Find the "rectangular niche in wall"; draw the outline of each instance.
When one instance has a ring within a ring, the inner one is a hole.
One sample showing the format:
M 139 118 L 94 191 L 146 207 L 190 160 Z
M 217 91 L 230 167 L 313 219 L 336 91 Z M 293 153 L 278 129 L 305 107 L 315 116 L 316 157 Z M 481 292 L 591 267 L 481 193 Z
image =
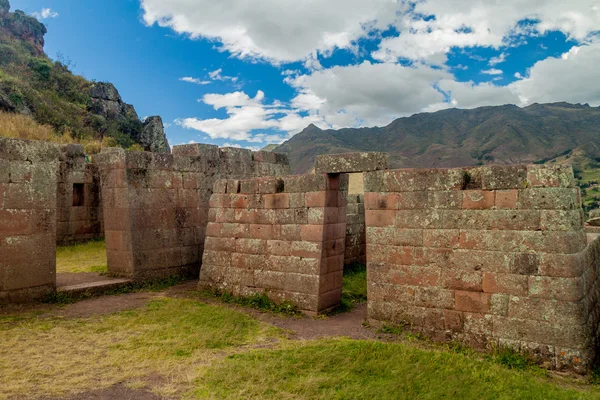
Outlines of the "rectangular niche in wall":
M 84 184 L 82 183 L 74 183 L 73 186 L 73 207 L 80 207 L 84 205 Z

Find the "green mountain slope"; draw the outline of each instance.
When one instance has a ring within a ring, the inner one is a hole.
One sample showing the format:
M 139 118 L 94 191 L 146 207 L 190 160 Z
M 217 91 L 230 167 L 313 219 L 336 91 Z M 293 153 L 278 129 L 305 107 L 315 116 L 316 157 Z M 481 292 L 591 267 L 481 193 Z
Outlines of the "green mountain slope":
M 590 148 L 592 158 L 600 156 L 595 145 L 600 139 L 600 107 L 596 108 L 585 105 L 562 103 L 536 104 L 523 108 L 512 105 L 485 107 L 469 110 L 452 109 L 431 113 L 425 113 L 398 119 L 384 127 L 331 130 L 321 130 L 313 124 L 278 147 L 275 151 L 288 154 L 294 173 L 307 172 L 313 165 L 316 155 L 358 151 L 381 151 L 390 153 L 391 167 L 450 167 L 476 165 L 492 163 L 529 163 L 544 159 L 550 159 L 566 151 L 580 147 Z
M 162 122 L 159 117 L 154 117 L 147 121 L 141 121 L 132 106 L 123 102 L 118 92 L 112 84 L 91 82 L 80 76 L 75 75 L 69 70 L 70 62 L 63 60 L 53 61 L 46 56 L 43 50 L 46 27 L 34 18 L 28 16 L 21 11 L 10 12 L 9 0 L 0 0 L 0 111 L 23 114 L 31 117 L 39 124 L 51 126 L 59 137 L 66 134 L 83 142 L 94 140 L 127 148 L 138 143 L 145 150 L 166 152 L 170 151 L 164 132 Z

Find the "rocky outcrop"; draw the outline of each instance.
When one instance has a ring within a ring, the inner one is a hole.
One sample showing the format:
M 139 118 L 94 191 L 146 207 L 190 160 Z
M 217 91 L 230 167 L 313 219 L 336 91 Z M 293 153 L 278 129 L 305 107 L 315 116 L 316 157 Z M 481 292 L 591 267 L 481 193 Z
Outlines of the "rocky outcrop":
M 139 118 L 133 106 L 123 102 L 119 93 L 112 83 L 99 82 L 94 84 L 90 90 L 91 103 L 89 109 L 89 110 L 95 114 L 100 115 L 107 119 L 126 120 L 126 119 L 139 120 Z
M 7 0 L 0 0 L 0 18 L 4 17 L 5 15 L 9 13 L 10 7 L 9 1 Z
M 123 101 L 118 91 L 113 84 L 101 82 L 93 85 L 90 90 L 91 103 L 89 107 L 90 111 L 109 120 L 114 120 L 122 122 L 129 122 L 129 125 L 135 125 L 140 127 L 129 132 L 133 139 L 140 144 L 147 151 L 162 153 L 170 153 L 170 147 L 165 134 L 162 120 L 160 116 L 156 116 L 148 117 L 145 121 L 141 122 L 133 106 L 124 102 Z
M 145 150 L 148 151 L 160 153 L 170 153 L 171 151 L 164 129 L 164 125 L 160 116 L 153 116 L 147 118 L 144 123 L 140 139 L 140 143 Z
M 46 27 L 36 19 L 27 15 L 23 11 L 17 10 L 13 13 L 9 13 L 10 5 L 8 0 L 0 0 L 0 27 L 16 38 L 30 43 L 34 54 L 39 55 L 43 55 L 44 40 L 44 36 L 47 32 Z

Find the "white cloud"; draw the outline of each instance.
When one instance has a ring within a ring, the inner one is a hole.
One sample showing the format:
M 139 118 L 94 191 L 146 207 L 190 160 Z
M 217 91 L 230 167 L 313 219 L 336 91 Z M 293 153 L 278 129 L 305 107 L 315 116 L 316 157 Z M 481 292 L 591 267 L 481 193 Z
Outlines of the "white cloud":
M 300 93 L 291 101 L 295 107 L 313 112 L 323 118 L 326 123 L 335 127 L 362 125 L 380 125 L 389 123 L 395 117 L 409 115 L 423 110 L 431 104 L 442 102 L 445 97 L 434 86 L 435 82 L 444 78 L 452 79 L 451 75 L 446 71 L 421 65 L 416 65 L 411 67 L 394 64 L 383 63 L 375 64 L 366 61 L 358 65 L 346 66 L 338 66 L 304 75 L 288 80 Z
M 183 77 L 178 80 L 182 81 L 192 83 L 200 85 L 206 85 L 211 83 L 210 81 L 204 80 L 198 78 L 190 77 Z
M 223 75 L 222 74 L 222 69 L 220 68 L 214 71 L 210 72 L 209 71 L 209 75 L 210 79 L 220 81 L 230 81 L 234 83 L 238 82 L 238 77 L 234 77 Z
M 238 148 L 242 148 L 254 151 L 259 151 L 260 149 L 260 147 L 256 146 L 242 146 L 239 144 L 225 143 L 220 147 L 223 148 L 227 147 Z
M 324 0 L 255 0 L 251 1 L 239 0 L 221 0 L 217 2 L 210 0 L 141 0 L 144 22 L 149 25 L 168 27 L 179 33 L 188 35 L 192 38 L 203 38 L 220 42 L 220 50 L 227 51 L 240 58 L 255 58 L 280 63 L 304 60 L 315 54 L 328 54 L 336 48 L 351 48 L 354 41 L 376 28 L 385 28 L 395 20 L 399 2 L 395 0 Z
M 414 10 L 404 15 L 397 23 L 397 27 L 401 34 L 396 37 L 387 38 L 380 42 L 378 50 L 373 53 L 374 58 L 385 61 L 392 61 L 400 57 L 416 60 L 422 60 L 438 64 L 453 47 L 465 48 L 477 46 L 499 48 L 509 43 L 516 35 L 542 33 L 555 30 L 561 31 L 570 38 L 581 41 L 589 39 L 589 35 L 598 30 L 600 23 L 600 11 L 596 8 L 597 0 L 524 0 L 484 1 L 474 2 L 470 0 L 426 0 L 415 2 Z M 518 23 L 529 19 L 533 23 L 525 26 Z M 426 21 L 422 16 L 436 16 Z
M 600 80 L 600 40 L 587 45 L 573 47 L 566 55 L 559 58 L 550 58 L 537 62 L 528 72 L 528 76 L 509 85 L 523 97 L 524 101 L 529 104 L 534 103 L 565 101 L 575 103 L 589 103 L 594 106 L 600 106 L 600 88 L 597 84 Z
M 50 18 L 55 18 L 59 16 L 59 14 L 49 8 L 43 8 L 38 12 L 32 12 L 30 15 L 39 20 L 42 20 Z
M 503 73 L 503 71 L 498 69 L 493 68 L 491 69 L 481 71 L 481 73 L 489 75 L 502 75 Z
M 489 60 L 488 65 L 492 66 L 492 67 L 498 64 L 502 63 L 506 61 L 507 55 L 506 53 L 502 53 L 498 56 L 497 57 L 493 57 Z

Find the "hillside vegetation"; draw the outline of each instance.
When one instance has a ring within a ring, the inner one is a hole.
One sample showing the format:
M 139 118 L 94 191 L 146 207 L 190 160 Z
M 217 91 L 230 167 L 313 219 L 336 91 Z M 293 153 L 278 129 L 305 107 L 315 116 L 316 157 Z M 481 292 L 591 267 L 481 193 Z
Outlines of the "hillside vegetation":
M 0 0 L 0 113 L 0 135 L 29 139 L 82 143 L 90 153 L 97 152 L 102 145 L 139 148 L 143 141 L 145 123 L 139 120 L 133 106 L 123 103 L 115 88 L 111 84 L 89 81 L 71 72 L 71 61 L 62 55 L 57 56 L 58 60 L 53 61 L 43 52 L 45 26 L 33 18 L 26 15 L 21 11 L 9 12 L 8 0 Z M 22 116 L 29 118 L 37 124 L 27 122 Z M 7 116 L 6 113 L 20 116 Z M 160 127 L 162 133 L 162 120 Z
M 288 154 L 294 173 L 307 172 L 312 166 L 317 155 L 361 151 L 381 151 L 390 153 L 390 163 L 392 168 L 431 167 L 455 167 L 487 164 L 532 163 L 541 160 L 551 160 L 559 155 L 577 148 L 584 148 L 593 157 L 600 156 L 596 143 L 600 137 L 600 109 L 585 105 L 562 103 L 536 104 L 523 108 L 512 105 L 485 107 L 469 110 L 452 109 L 431 113 L 418 114 L 407 118 L 401 118 L 384 127 L 331 130 L 323 130 L 311 125 L 274 150 Z

